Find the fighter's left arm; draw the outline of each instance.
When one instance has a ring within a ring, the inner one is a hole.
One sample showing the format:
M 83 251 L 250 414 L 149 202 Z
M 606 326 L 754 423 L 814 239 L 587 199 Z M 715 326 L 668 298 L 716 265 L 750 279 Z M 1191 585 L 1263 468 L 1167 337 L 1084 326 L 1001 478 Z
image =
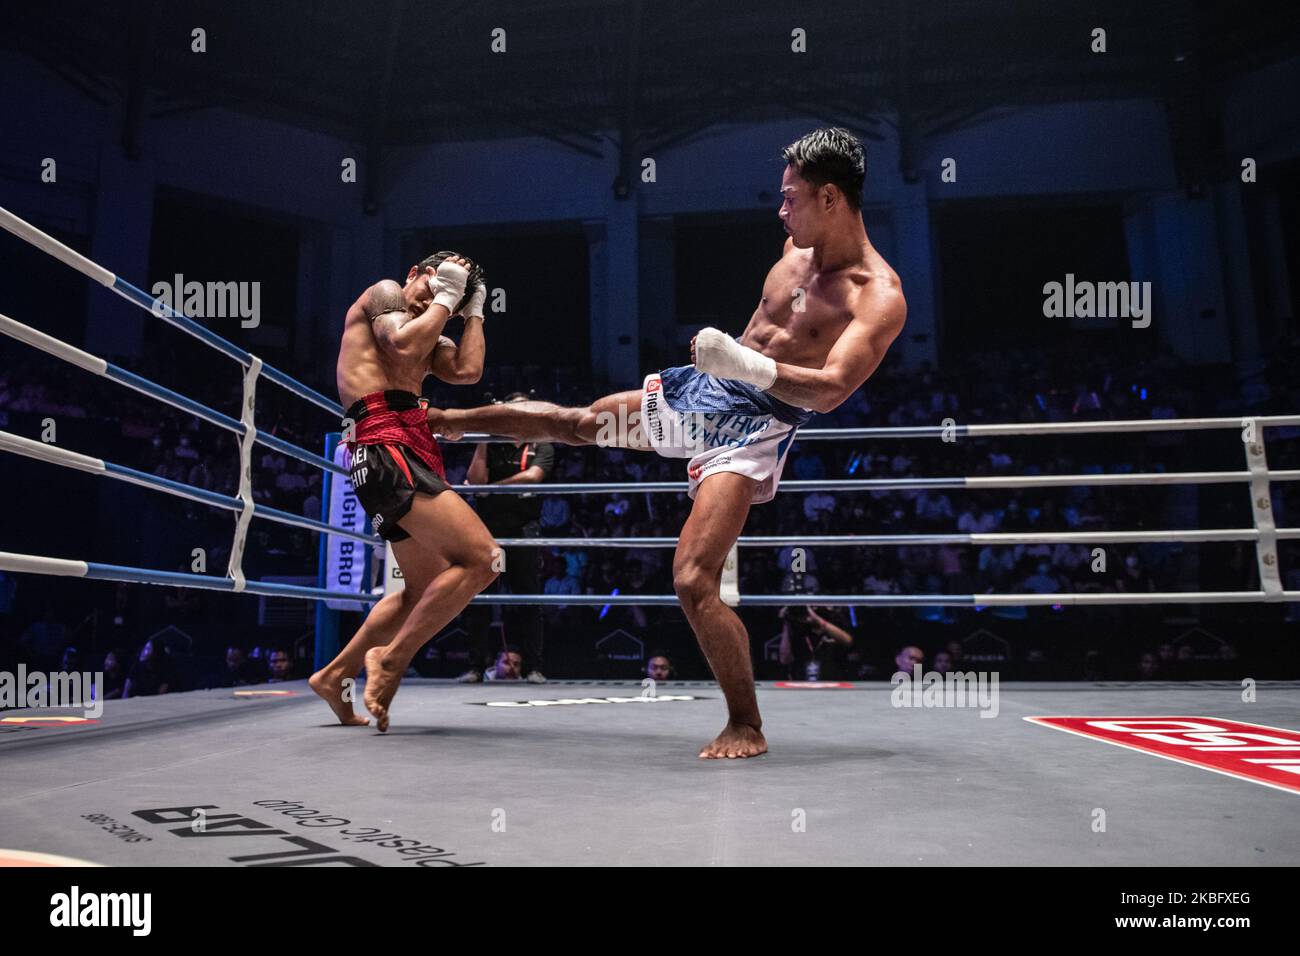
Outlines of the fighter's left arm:
M 429 372 L 446 383 L 460 385 L 478 383 L 482 377 L 485 353 L 482 319 L 467 319 L 464 332 L 459 345 L 447 336 L 440 336 L 430 358 Z
M 817 369 L 776 362 L 776 379 L 766 390 L 776 398 L 788 404 L 822 413 L 830 412 L 840 405 L 876 371 L 889 347 L 902 329 L 906 315 L 906 304 L 901 292 L 896 288 L 883 290 L 860 304 L 853 319 L 832 348 L 822 369 Z

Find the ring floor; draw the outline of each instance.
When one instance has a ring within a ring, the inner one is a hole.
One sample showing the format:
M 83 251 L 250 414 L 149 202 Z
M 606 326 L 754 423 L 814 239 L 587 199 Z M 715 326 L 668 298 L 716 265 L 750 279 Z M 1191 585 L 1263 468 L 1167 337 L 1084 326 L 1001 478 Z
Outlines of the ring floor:
M 338 725 L 303 681 L 240 690 L 208 690 L 107 703 L 97 723 L 60 725 L 13 720 L 68 711 L 7 711 L 0 716 L 0 848 L 54 854 L 106 865 L 815 865 L 1300 865 L 1300 795 L 1055 730 L 1022 719 L 1028 716 L 1205 716 L 1300 730 L 1300 682 L 1260 683 L 1256 702 L 1244 703 L 1237 684 L 1002 684 L 993 720 L 974 709 L 894 707 L 889 684 L 855 684 L 835 690 L 758 687 L 771 753 L 753 760 L 703 761 L 695 754 L 721 727 L 725 711 L 716 684 L 662 683 L 652 704 L 631 701 L 642 693 L 635 682 L 469 685 L 411 679 L 394 700 L 390 733 Z M 1096 809 L 1105 810 L 1105 832 L 1095 832 Z M 484 706 L 561 700 L 546 706 Z

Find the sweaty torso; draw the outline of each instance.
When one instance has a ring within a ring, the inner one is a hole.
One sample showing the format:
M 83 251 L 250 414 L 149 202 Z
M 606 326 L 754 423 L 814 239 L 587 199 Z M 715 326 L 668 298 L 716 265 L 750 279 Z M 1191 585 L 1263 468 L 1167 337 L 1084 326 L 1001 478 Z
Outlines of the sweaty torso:
M 741 338 L 741 343 L 755 349 L 779 362 L 810 368 L 823 368 L 833 346 L 855 316 L 859 315 L 872 298 L 898 289 L 900 283 L 897 275 L 870 245 L 865 245 L 861 261 L 842 269 L 818 272 L 811 249 L 789 248 L 769 272 L 764 283 L 762 297 Z
M 400 289 L 395 283 L 381 283 L 368 290 L 348 309 L 336 369 L 336 377 L 341 404 L 346 408 L 366 394 L 386 390 L 399 390 L 420 394 L 424 377 L 429 371 L 428 355 L 419 360 L 408 359 L 381 349 L 375 338 L 372 315 L 385 303 L 375 304 L 372 293 L 381 286 L 393 286 Z M 393 290 L 386 289 L 390 297 Z

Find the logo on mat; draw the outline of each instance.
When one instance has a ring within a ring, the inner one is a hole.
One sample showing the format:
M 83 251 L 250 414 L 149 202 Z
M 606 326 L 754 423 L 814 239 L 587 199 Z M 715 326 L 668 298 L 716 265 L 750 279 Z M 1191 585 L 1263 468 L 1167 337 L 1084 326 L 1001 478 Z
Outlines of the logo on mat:
M 1024 717 L 1028 721 L 1077 735 L 1087 737 L 1293 793 L 1300 793 L 1300 731 L 1210 717 L 1179 716 L 1100 717 L 1079 716 Z

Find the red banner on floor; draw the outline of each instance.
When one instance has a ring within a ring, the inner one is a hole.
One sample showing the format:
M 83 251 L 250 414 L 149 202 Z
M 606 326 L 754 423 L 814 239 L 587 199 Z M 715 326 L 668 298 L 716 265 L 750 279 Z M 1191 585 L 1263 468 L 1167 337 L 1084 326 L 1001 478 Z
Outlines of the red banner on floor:
M 1210 717 L 1178 716 L 1093 717 L 1085 716 L 1039 716 L 1024 719 L 1046 726 L 1284 790 L 1300 794 L 1300 731 Z

